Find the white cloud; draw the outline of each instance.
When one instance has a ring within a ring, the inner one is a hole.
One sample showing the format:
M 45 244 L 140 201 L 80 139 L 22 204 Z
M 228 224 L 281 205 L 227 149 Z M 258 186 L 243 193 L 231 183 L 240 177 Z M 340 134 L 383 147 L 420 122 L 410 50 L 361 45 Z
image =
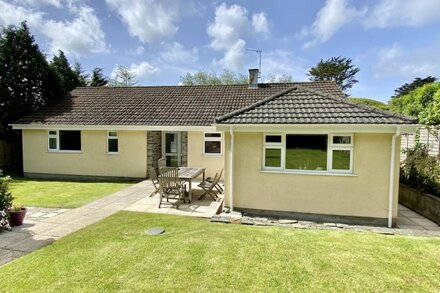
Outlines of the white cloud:
M 380 79 L 387 78 L 400 77 L 409 80 L 418 77 L 424 77 L 430 75 L 436 76 L 438 74 L 440 67 L 440 60 L 438 57 L 438 53 L 440 50 L 440 43 L 433 44 L 432 46 L 424 47 L 416 49 L 406 50 L 395 43 L 393 46 L 379 50 L 377 56 L 377 60 L 373 67 L 374 73 L 374 77 Z
M 267 20 L 264 13 L 254 14 L 255 23 L 249 19 L 248 12 L 245 8 L 235 4 L 230 6 L 223 2 L 221 5 L 216 7 L 214 22 L 208 24 L 207 31 L 208 34 L 211 39 L 210 47 L 217 51 L 223 52 L 224 56 L 221 60 L 214 62 L 221 65 L 223 68 L 233 70 L 240 70 L 245 62 L 245 48 L 246 42 L 244 38 L 248 33 L 253 31 L 259 34 L 268 34 L 269 32 L 267 24 Z
M 297 56 L 299 55 L 292 51 L 282 50 L 276 50 L 262 54 L 262 76 L 264 81 L 270 76 L 281 77 L 279 76 L 288 75 L 292 76 L 293 80 L 298 81 L 302 81 L 306 80 L 306 73 L 308 69 L 307 63 L 308 62 L 304 59 Z
M 47 5 L 52 6 L 59 8 L 62 6 L 61 1 L 62 0 L 16 0 L 12 1 L 15 2 L 17 4 L 22 4 L 34 7 L 38 7 Z
M 0 25 L 17 25 L 22 21 L 26 20 L 30 28 L 44 35 L 49 39 L 50 47 L 49 49 L 51 53 L 55 53 L 59 50 L 63 50 L 67 54 L 77 56 L 83 56 L 92 53 L 108 52 L 105 41 L 105 35 L 101 28 L 100 22 L 92 8 L 84 5 L 80 6 L 70 6 L 68 12 L 73 15 L 72 21 L 59 21 L 48 19 L 45 14 L 32 8 L 26 8 L 22 6 L 7 3 L 0 0 Z
M 266 14 L 263 12 L 259 12 L 261 13 L 257 13 L 252 16 L 252 25 L 255 31 L 255 32 L 260 33 L 264 36 L 268 37 L 270 33 L 269 28 L 269 23 L 267 19 Z
M 131 36 L 136 37 L 143 43 L 155 43 L 171 37 L 177 32 L 179 28 L 176 24 L 180 15 L 180 5 L 179 1 L 165 0 L 106 0 L 107 4 L 111 10 L 116 11 L 120 16 L 122 20 L 125 24 Z
M 362 16 L 366 13 L 366 9 L 359 10 L 349 5 L 346 0 L 327 0 L 324 5 L 319 11 L 313 24 L 309 27 L 304 27 L 299 35 L 302 37 L 309 37 L 313 38 L 304 44 L 304 49 L 315 45 L 319 43 L 323 43 L 327 41 L 338 31 L 344 26 L 357 18 Z
M 97 53 L 108 52 L 105 41 L 105 35 L 101 28 L 101 24 L 93 9 L 87 6 L 73 7 L 71 11 L 75 14 L 75 18 L 71 21 L 62 21 L 48 20 L 45 24 L 46 29 L 42 33 L 46 35 L 51 40 L 50 47 L 50 52 L 55 52 L 58 50 L 62 50 L 68 54 L 78 56 L 83 56 L 92 53 Z
M 0 0 L 0 25 L 2 26 L 13 25 L 17 25 L 21 22 L 26 20 L 29 26 L 37 30 L 41 28 L 43 24 L 44 14 L 35 10 L 26 8 L 12 4 Z
M 160 53 L 161 59 L 168 62 L 177 63 L 190 63 L 197 62 L 198 60 L 198 49 L 194 47 L 190 50 L 185 49 L 184 46 L 177 42 L 173 42 L 172 44 L 168 45 L 166 45 L 166 50 Z
M 364 25 L 368 28 L 385 28 L 399 26 L 421 26 L 433 22 L 440 21 L 440 0 L 407 0 L 403 1 L 399 0 L 381 0 L 372 10 L 372 12 L 365 18 Z
M 140 62 L 142 63 L 136 64 L 131 64 L 130 69 L 131 71 L 135 73 L 137 79 L 144 80 L 149 80 L 156 76 L 160 71 L 160 69 L 156 67 L 145 61 Z
M 131 55 L 135 55 L 136 56 L 140 55 L 144 52 L 145 48 L 143 46 L 139 46 L 134 49 L 127 50 L 129 51 L 127 52 Z

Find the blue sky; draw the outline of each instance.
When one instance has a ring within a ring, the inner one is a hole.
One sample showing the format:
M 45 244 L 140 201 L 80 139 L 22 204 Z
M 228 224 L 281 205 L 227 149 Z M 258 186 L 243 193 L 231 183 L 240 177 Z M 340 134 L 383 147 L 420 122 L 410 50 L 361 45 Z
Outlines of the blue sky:
M 336 56 L 350 57 L 361 70 L 357 77 L 359 81 L 350 91 L 351 96 L 374 98 L 378 100 L 387 101 L 397 87 L 417 77 L 440 76 L 440 0 L 385 0 L 363 1 L 336 0 L 316 1 L 251 0 L 245 1 L 156 0 L 0 0 L 0 25 L 16 24 L 26 19 L 41 48 L 49 58 L 59 49 L 64 51 L 71 62 L 77 61 L 88 71 L 95 67 L 103 67 L 106 75 L 110 76 L 117 65 L 127 66 L 136 73 L 140 85 L 176 85 L 185 73 L 200 70 L 220 72 L 226 69 L 247 74 L 247 70 L 258 66 L 258 57 L 249 48 L 262 50 L 262 82 L 270 76 L 291 75 L 295 81 L 307 81 L 307 70 L 321 60 Z

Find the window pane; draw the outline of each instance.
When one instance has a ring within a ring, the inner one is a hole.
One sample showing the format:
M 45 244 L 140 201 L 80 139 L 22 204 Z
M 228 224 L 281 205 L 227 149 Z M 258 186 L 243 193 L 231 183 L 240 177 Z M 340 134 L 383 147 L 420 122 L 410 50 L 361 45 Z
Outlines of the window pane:
M 108 142 L 108 152 L 118 152 L 118 139 L 109 139 Z
M 265 138 L 265 142 L 268 143 L 281 143 L 282 139 L 280 135 L 266 135 Z
M 327 135 L 286 135 L 286 163 L 285 165 L 286 169 L 313 170 L 327 170 Z
M 167 162 L 167 166 L 170 167 L 179 167 L 178 161 L 178 157 L 176 156 L 166 156 Z
M 349 136 L 333 136 L 333 144 L 351 144 L 351 137 Z
M 70 131 L 59 131 L 59 139 L 60 137 L 59 148 L 61 150 L 69 150 L 80 151 L 81 149 L 81 135 L 80 131 L 72 131 L 68 130 Z
M 276 149 L 266 148 L 265 151 L 265 167 L 281 167 L 281 149 Z
M 221 133 L 205 133 L 205 137 L 209 138 L 207 137 L 219 138 L 221 137 Z
M 221 142 L 219 141 L 205 141 L 204 145 L 205 147 L 205 153 L 210 154 L 220 154 L 221 152 Z
M 57 132 L 55 131 L 49 131 L 49 135 L 57 135 Z
M 53 149 L 51 150 L 57 149 L 57 139 L 55 138 L 51 138 L 53 137 L 49 138 L 49 149 Z
M 165 140 L 165 152 L 168 153 L 177 153 L 177 141 L 178 135 L 175 133 L 166 133 Z
M 333 150 L 332 156 L 333 154 L 332 163 L 332 169 L 339 170 L 350 170 L 350 150 Z
M 111 137 L 117 137 L 117 132 L 114 132 L 112 131 L 108 133 L 108 136 Z

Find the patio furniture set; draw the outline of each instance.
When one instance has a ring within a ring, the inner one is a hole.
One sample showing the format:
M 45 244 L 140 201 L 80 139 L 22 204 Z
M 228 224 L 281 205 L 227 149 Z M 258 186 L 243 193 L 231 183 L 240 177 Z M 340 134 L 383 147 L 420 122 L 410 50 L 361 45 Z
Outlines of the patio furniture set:
M 203 194 L 198 199 L 202 201 L 208 194 L 215 202 L 218 198 L 217 192 L 222 194 L 223 188 L 219 182 L 223 173 L 223 169 L 216 173 L 214 177 L 209 177 L 205 178 L 205 168 L 185 167 L 167 167 L 165 157 L 158 160 L 158 173 L 155 168 L 149 168 L 149 175 L 156 190 L 149 196 L 151 197 L 157 194 L 160 194 L 159 209 L 164 202 L 174 205 L 175 203 L 177 210 L 182 201 L 186 204 L 186 196 L 191 204 L 193 190 L 192 185 L 192 181 L 196 178 L 202 175 L 202 181 L 198 186 L 203 190 Z M 170 202 L 171 198 L 175 202 Z

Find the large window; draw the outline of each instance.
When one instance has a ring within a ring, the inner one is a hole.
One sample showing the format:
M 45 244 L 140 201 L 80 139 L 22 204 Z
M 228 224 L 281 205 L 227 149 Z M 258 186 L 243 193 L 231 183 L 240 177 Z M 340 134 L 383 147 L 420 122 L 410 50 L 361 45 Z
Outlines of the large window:
M 53 130 L 48 131 L 48 149 L 51 151 L 81 151 L 81 132 L 77 130 L 58 130 L 60 131 Z
M 265 134 L 263 148 L 263 168 L 269 170 L 290 170 L 320 172 L 352 172 L 353 158 L 353 135 L 347 134 Z
M 220 132 L 205 132 L 204 134 L 203 149 L 203 154 L 208 155 L 221 155 L 222 153 L 222 133 Z

